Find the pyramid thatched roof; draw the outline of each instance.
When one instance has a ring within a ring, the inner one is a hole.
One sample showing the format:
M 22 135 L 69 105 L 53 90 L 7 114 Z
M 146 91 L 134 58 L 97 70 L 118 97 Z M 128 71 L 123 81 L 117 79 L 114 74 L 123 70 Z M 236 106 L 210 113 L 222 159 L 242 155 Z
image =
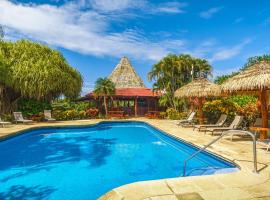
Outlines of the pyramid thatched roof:
M 138 75 L 130 63 L 127 57 L 123 57 L 115 68 L 111 74 L 108 78 L 113 82 L 115 83 L 116 88 L 145 88 L 145 86 L 142 80 Z
M 243 91 L 253 91 L 265 89 L 270 89 L 270 62 L 268 61 L 262 61 L 253 65 L 242 71 L 237 75 L 231 78 L 224 82 L 221 86 L 222 91 L 226 92 Z
M 186 85 L 178 89 L 175 93 L 175 97 L 205 97 L 218 96 L 222 93 L 221 92 L 219 85 L 217 85 L 211 82 L 208 79 L 204 78 L 198 78 Z

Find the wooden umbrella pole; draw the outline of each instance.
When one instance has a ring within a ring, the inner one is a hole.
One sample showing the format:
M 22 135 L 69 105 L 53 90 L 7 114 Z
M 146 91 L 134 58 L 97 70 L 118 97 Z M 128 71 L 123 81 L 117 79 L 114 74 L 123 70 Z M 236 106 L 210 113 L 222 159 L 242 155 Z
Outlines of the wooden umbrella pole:
M 198 105 L 199 119 L 199 123 L 202 124 L 204 123 L 204 119 L 202 118 L 204 118 L 203 113 L 202 106 L 203 108 L 202 100 L 203 102 L 202 97 L 199 97 L 198 100 Z
M 267 92 L 264 88 L 261 92 L 261 106 L 262 122 L 262 127 L 265 128 L 267 127 Z M 262 139 L 266 139 L 267 137 L 267 133 L 266 131 L 262 131 L 260 135 L 261 140 Z

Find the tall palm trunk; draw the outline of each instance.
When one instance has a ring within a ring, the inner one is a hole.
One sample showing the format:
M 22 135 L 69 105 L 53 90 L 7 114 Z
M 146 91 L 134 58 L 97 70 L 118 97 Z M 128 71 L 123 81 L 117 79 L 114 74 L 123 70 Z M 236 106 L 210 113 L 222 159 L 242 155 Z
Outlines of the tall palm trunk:
M 106 117 L 108 115 L 107 104 L 106 100 L 106 96 L 104 96 L 103 98 L 105 110 Z

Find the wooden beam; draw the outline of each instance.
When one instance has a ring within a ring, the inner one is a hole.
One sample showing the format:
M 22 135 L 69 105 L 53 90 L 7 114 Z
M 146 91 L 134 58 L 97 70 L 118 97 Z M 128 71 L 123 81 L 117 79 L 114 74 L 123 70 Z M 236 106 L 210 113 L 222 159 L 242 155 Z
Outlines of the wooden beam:
M 149 110 L 150 104 L 149 106 L 150 102 L 149 97 L 147 97 L 147 112 L 149 112 Z
M 135 108 L 135 117 L 137 117 L 137 112 L 138 108 L 137 105 L 138 107 L 137 102 L 138 97 L 135 97 L 135 103 L 134 101 L 135 106 L 134 104 Z
M 199 99 L 198 97 L 198 107 L 199 121 L 200 124 L 204 124 L 204 119 L 202 107 L 203 107 L 203 100 L 201 96 Z
M 268 112 L 267 107 L 267 90 L 263 89 L 261 92 L 261 99 L 260 97 L 261 102 L 261 106 L 262 122 L 262 128 L 266 128 L 267 126 L 267 116 Z M 266 139 L 267 137 L 267 132 L 265 131 L 261 131 L 260 136 L 261 139 Z

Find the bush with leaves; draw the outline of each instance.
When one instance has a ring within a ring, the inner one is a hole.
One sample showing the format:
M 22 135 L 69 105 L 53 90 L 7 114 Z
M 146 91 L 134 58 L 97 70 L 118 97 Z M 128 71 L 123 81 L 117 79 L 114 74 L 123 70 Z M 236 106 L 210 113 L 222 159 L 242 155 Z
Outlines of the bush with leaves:
M 167 118 L 173 120 L 183 119 L 183 118 L 187 116 L 187 113 L 183 112 L 179 112 L 176 110 L 172 108 L 168 108 L 166 111 Z
M 203 107 L 204 116 L 208 118 L 209 123 L 215 123 L 222 113 L 228 115 L 228 121 L 230 122 L 236 114 L 237 109 L 238 105 L 235 103 L 227 99 L 218 99 L 220 100 L 215 100 L 206 102 Z
M 251 102 L 243 106 L 238 106 L 237 110 L 237 114 L 244 116 L 244 120 L 246 124 L 246 126 L 250 126 L 254 123 L 256 119 L 259 115 L 259 109 L 258 111 L 256 103 L 253 103 Z
M 231 101 L 235 103 L 240 106 L 242 106 L 252 103 L 256 103 L 257 99 L 255 96 L 245 95 L 233 95 L 235 96 L 230 96 L 227 98 L 229 102 L 230 101 Z
M 73 102 L 67 99 L 63 99 L 65 100 L 60 100 L 55 102 L 52 104 L 53 112 L 53 117 L 58 120 L 66 120 L 83 119 L 92 118 L 96 117 L 98 113 L 98 109 L 91 107 L 94 106 L 88 103 L 90 102 Z
M 45 110 L 51 110 L 51 106 L 49 102 L 45 101 L 38 101 L 34 99 L 21 99 L 18 103 L 18 110 L 22 112 L 24 116 L 28 117 L 40 115 L 41 112 L 43 114 L 44 109 Z
M 11 42 L 0 40 L 0 58 L 1 56 L 0 66 L 0 113 L 9 113 L 13 110 L 19 98 L 42 100 L 52 101 L 62 95 L 69 98 L 76 98 L 80 93 L 83 81 L 80 73 L 76 69 L 71 67 L 63 56 L 59 51 L 52 49 L 45 45 L 26 40 L 20 40 L 13 42 Z M 3 72 L 5 76 L 1 76 Z

